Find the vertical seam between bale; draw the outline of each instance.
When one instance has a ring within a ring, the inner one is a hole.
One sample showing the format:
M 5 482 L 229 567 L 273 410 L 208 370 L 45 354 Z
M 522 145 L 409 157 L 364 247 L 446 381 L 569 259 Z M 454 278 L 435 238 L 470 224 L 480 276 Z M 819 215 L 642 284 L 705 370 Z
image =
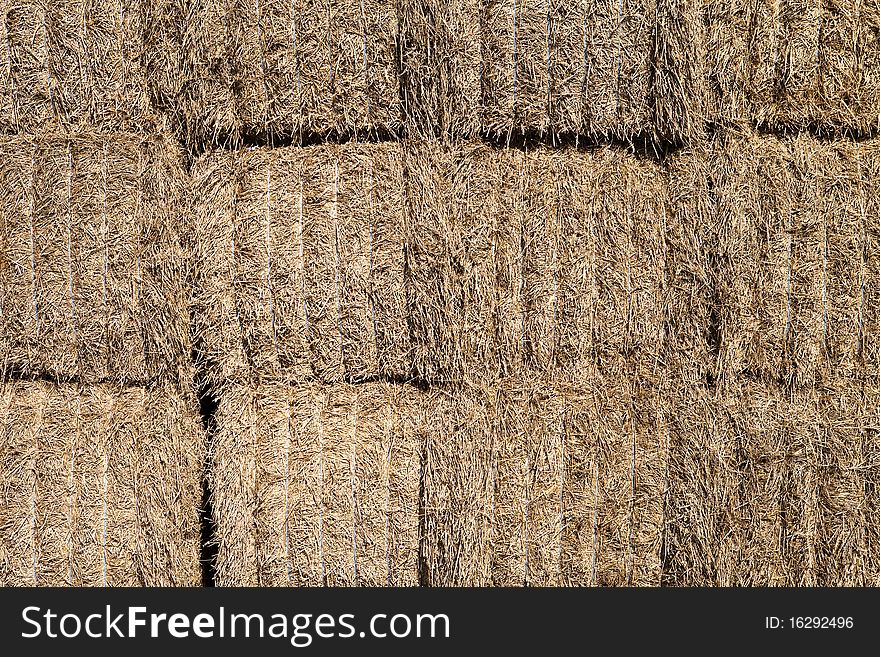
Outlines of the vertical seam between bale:
M 598 519 L 599 497 L 599 472 L 598 449 L 598 440 L 596 446 L 597 450 L 594 456 L 593 466 L 593 483 L 594 487 L 593 502 L 593 521 L 592 544 L 592 584 L 595 588 L 597 584 L 598 548 Z
M 791 190 L 787 190 L 787 226 L 786 230 L 787 246 L 787 264 L 786 287 L 786 319 L 783 338 L 783 345 L 784 367 L 788 368 L 788 363 L 790 355 L 790 349 L 792 313 L 792 277 L 793 243 L 793 214 L 792 201 L 789 195 Z M 786 377 L 791 374 L 790 370 L 785 372 Z
M 90 66 L 93 58 L 81 56 L 88 50 L 86 34 L 87 30 L 89 1 L 87 0 L 82 5 L 79 41 L 80 39 L 80 51 L 77 55 L 77 66 L 81 83 L 83 89 L 88 91 L 92 97 L 87 100 L 88 106 L 87 110 L 90 114 L 94 109 L 95 98 L 93 85 L 90 84 Z M 94 120 L 94 114 L 89 118 Z
M 524 434 L 521 436 L 523 440 L 524 471 L 523 472 L 523 500 L 524 504 L 523 515 L 523 546 L 524 552 L 523 575 L 523 586 L 529 586 L 530 582 L 530 563 L 529 559 L 530 545 L 530 534 L 529 530 L 531 493 L 531 488 L 532 484 L 531 477 L 531 436 Z M 530 407 L 532 403 L 531 392 L 526 399 L 526 413 L 530 412 Z M 520 416 L 519 420 L 523 420 Z
M 141 515 L 141 507 L 138 484 L 140 472 L 139 467 L 141 458 L 140 453 L 140 436 L 132 432 L 133 443 L 132 448 L 133 459 L 130 466 L 132 473 L 132 487 L 134 499 L 136 536 L 133 556 L 139 567 L 143 568 L 144 555 L 140 553 L 143 541 L 143 531 Z M 136 418 L 140 427 L 146 420 L 146 387 L 140 387 L 140 403 Z M 145 585 L 144 572 L 138 573 L 141 585 Z M 125 393 L 120 391 L 120 395 Z
M 74 170 L 72 143 L 68 139 L 67 146 L 67 154 L 68 164 L 66 184 L 66 208 L 67 232 L 68 289 L 73 336 L 73 343 L 76 368 L 82 378 L 83 375 L 81 354 L 79 344 L 74 285 L 74 271 L 72 237 L 73 226 L 72 209 L 72 189 Z
M 552 0 L 547 0 L 546 23 L 546 76 L 547 80 L 546 87 L 546 105 L 547 123 L 554 138 L 554 147 L 555 145 L 555 129 L 553 118 L 551 79 L 551 50 Z M 541 123 L 543 130 L 543 120 Z
M 617 24 L 615 30 L 615 36 L 617 43 L 617 49 L 616 58 L 617 62 L 615 88 L 616 95 L 615 104 L 615 115 L 620 120 L 620 90 L 622 71 L 623 43 L 622 26 L 623 18 L 624 0 L 618 0 L 618 8 Z
M 817 85 L 821 95 L 824 91 L 824 72 L 822 68 L 822 60 L 823 56 L 822 45 L 823 34 L 822 23 L 822 0 L 817 0 L 816 27 L 817 38 L 816 47 L 816 53 Z M 856 7 L 858 7 L 857 0 L 856 1 Z
M 822 255 L 823 259 L 822 268 L 822 351 L 825 355 L 827 372 L 829 373 L 833 367 L 828 322 L 829 318 L 828 301 L 828 263 L 830 243 L 829 245 L 827 212 L 820 212 L 822 219 L 823 236 L 822 237 Z M 822 198 L 818 171 L 815 180 L 816 185 L 815 194 L 816 199 Z

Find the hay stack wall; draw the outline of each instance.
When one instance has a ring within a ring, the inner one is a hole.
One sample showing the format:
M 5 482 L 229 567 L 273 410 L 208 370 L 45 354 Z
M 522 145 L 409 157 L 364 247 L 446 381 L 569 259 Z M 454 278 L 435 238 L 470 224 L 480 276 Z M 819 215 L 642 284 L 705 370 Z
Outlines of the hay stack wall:
M 118 381 L 142 383 L 160 376 L 189 378 L 188 294 L 184 287 L 184 218 L 179 214 L 185 188 L 176 148 L 159 137 L 143 138 L 118 134 L 110 136 L 82 132 L 72 136 L 6 137 L 0 139 L 0 227 L 3 250 L 0 271 L 2 298 L 2 328 L 0 335 L 4 373 L 44 374 L 61 379 L 77 376 L 81 382 Z
M 196 241 L 196 334 L 211 381 L 271 379 L 284 382 L 361 380 L 381 376 L 405 376 L 410 368 L 405 304 L 401 150 L 397 145 L 353 145 L 249 150 L 208 155 L 194 165 Z
M 420 409 L 418 391 L 407 386 L 372 384 L 357 386 L 343 385 L 233 387 L 221 398 L 211 459 L 211 478 L 215 520 L 218 531 L 217 584 L 224 586 L 314 586 L 318 585 L 413 586 L 418 583 L 419 482 L 420 454 L 416 424 Z
M 68 0 L 48 2 L 3 0 L 0 7 L 0 127 L 5 131 L 33 131 L 60 126 L 67 129 L 87 124 L 110 130 L 149 130 L 161 123 L 152 110 L 148 88 L 148 69 L 160 48 L 162 31 L 157 29 L 161 10 L 156 4 L 136 0 L 87 2 L 83 0 Z
M 770 2 L 749 3 L 738 0 L 708 3 L 708 45 L 710 82 L 717 90 L 717 115 L 722 121 L 755 122 L 774 128 L 796 128 L 815 127 L 825 131 L 862 133 L 874 130 L 880 125 L 880 79 L 876 74 L 880 44 L 877 31 L 878 19 L 876 8 L 855 1 L 778 3 Z
M 409 241 L 409 308 L 415 371 L 423 378 L 438 381 L 487 380 L 555 366 L 575 376 L 581 366 L 597 363 L 609 371 L 639 361 L 643 369 L 655 361 L 660 342 L 664 262 L 665 178 L 659 167 L 608 147 L 591 153 L 574 149 L 496 150 L 476 143 L 445 149 L 414 147 L 407 151 L 407 216 Z
M 123 388 L 113 385 L 78 386 L 43 383 L 5 383 L 0 386 L 0 464 L 4 503 L 0 512 L 0 585 L 11 586 L 195 586 L 201 582 L 199 512 L 204 447 L 204 436 L 194 399 L 182 398 L 174 388 Z
M 271 138 L 318 134 L 350 135 L 358 132 L 381 133 L 394 132 L 400 125 L 399 98 L 396 62 L 397 14 L 394 4 L 343 0 L 221 3 L 209 0 L 178 4 L 175 16 L 180 42 L 180 75 L 176 88 L 169 96 L 170 105 L 191 144 L 213 140 L 237 142 L 244 137 Z M 209 84 L 201 86 L 203 77 Z

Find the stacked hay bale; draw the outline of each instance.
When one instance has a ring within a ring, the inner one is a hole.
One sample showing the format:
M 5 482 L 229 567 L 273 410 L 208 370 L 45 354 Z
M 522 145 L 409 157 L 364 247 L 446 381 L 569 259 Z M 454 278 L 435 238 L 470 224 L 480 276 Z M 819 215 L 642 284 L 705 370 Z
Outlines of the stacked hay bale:
M 400 124 L 396 63 L 397 18 L 394 4 L 345 0 L 238 3 L 224 3 L 213 0 L 175 0 L 167 11 L 176 75 L 161 95 L 161 103 L 170 111 L 186 140 L 195 147 L 225 142 L 236 144 L 248 139 L 275 139 L 306 135 L 386 134 L 396 131 Z
M 873 288 L 871 214 L 877 201 L 873 163 L 877 158 L 874 142 L 827 142 L 803 135 L 787 138 L 742 134 L 722 136 L 712 151 L 683 155 L 678 167 L 695 172 L 690 179 L 707 181 L 701 196 L 711 197 L 713 306 L 717 307 L 711 387 L 683 386 L 678 390 L 671 436 L 666 582 L 687 585 L 868 585 L 878 580 L 878 545 L 865 515 L 878 504 L 873 485 L 878 473 L 877 446 L 873 436 L 878 412 L 873 357 L 864 347 L 874 328 L 864 320 Z
M 412 134 L 472 137 L 483 131 L 496 134 L 565 135 L 625 139 L 647 136 L 678 141 L 696 138 L 703 129 L 706 89 L 702 55 L 704 31 L 697 2 L 639 0 L 632 2 L 533 0 L 502 0 L 485 3 L 474 0 L 434 0 L 428 3 L 405 2 L 400 5 L 403 83 L 407 128 Z
M 5 585 L 197 585 L 200 581 L 198 508 L 201 492 L 204 440 L 192 387 L 183 237 L 185 230 L 180 212 L 184 188 L 178 150 L 160 135 L 142 136 L 81 130 L 69 134 L 46 132 L 1 138 L 0 231 L 3 248 L 0 281 L 3 416 L 0 465 L 7 503 L 0 519 L 0 581 Z
M 726 0 L 708 4 L 707 59 L 711 86 L 716 89 L 714 115 L 723 122 L 748 122 L 782 130 L 813 128 L 832 133 L 870 134 L 880 126 L 880 78 L 876 73 L 880 60 L 880 20 L 875 5 L 846 0 L 841 2 L 822 2 L 815 0 L 795 4 Z
M 153 109 L 150 99 L 151 80 L 164 66 L 166 32 L 161 22 L 165 3 L 140 0 L 105 1 L 69 0 L 42 2 L 35 0 L 3 0 L 0 4 L 0 131 L 33 132 L 60 127 L 68 130 L 87 125 L 106 130 L 133 130 L 147 132 L 161 127 L 163 120 Z

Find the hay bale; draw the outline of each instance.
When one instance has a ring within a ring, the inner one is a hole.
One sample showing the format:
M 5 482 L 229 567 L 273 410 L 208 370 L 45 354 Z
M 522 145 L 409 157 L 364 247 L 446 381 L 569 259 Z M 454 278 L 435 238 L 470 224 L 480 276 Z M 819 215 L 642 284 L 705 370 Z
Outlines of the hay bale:
M 564 449 L 563 526 L 561 553 L 562 582 L 566 585 L 620 586 L 656 586 L 661 582 L 661 554 L 664 525 L 664 497 L 669 447 L 661 396 L 649 387 L 636 381 L 584 372 L 579 385 L 568 390 L 565 401 Z
M 0 582 L 5 586 L 194 586 L 200 583 L 198 507 L 200 503 L 204 437 L 194 398 L 184 397 L 171 387 L 123 388 L 113 385 L 80 386 L 40 383 L 4 383 L 0 395 L 2 410 L 0 450 L 4 503 L 0 518 Z
M 664 267 L 663 236 L 665 180 L 660 168 L 609 148 L 592 153 L 575 150 L 495 151 L 477 143 L 450 148 L 412 147 L 407 153 L 410 254 L 410 312 L 416 372 L 430 381 L 491 380 L 553 365 L 574 373 L 585 363 L 602 362 L 605 368 L 621 367 L 626 358 L 648 365 L 655 360 L 661 337 L 661 292 Z
M 719 262 L 716 273 L 721 321 L 720 367 L 722 376 L 744 373 L 803 387 L 850 374 L 860 367 L 870 277 L 868 224 L 873 196 L 870 170 L 870 148 L 847 142 L 826 143 L 804 135 L 790 140 L 751 136 L 743 140 L 725 140 L 711 156 L 715 220 L 718 226 Z
M 471 0 L 398 0 L 400 40 L 401 74 L 400 80 L 406 132 L 410 135 L 426 137 L 443 135 L 473 137 L 481 131 L 481 93 L 482 41 L 480 4 Z
M 828 388 L 787 393 L 775 386 L 743 381 L 713 393 L 685 386 L 678 393 L 676 418 L 673 424 L 668 514 L 666 583 L 687 586 L 861 586 L 877 580 L 876 533 L 866 514 L 877 504 L 871 484 L 876 477 L 878 464 L 871 436 L 877 412 L 857 379 L 837 379 Z
M 43 374 L 59 378 L 78 377 L 81 382 L 118 381 L 143 382 L 167 376 L 190 380 L 187 298 L 183 278 L 184 254 L 181 240 L 184 230 L 179 214 L 184 187 L 176 148 L 162 139 L 83 133 L 68 136 L 8 137 L 0 139 L 3 163 L 0 167 L 0 223 L 4 248 L 0 277 L 2 292 L 2 328 L 0 340 L 4 372 Z
M 716 374 L 720 345 L 720 307 L 717 278 L 714 274 L 719 263 L 717 222 L 713 195 L 712 160 L 706 155 L 705 144 L 678 153 L 667 161 L 668 181 L 668 211 L 663 227 L 665 265 L 663 285 L 665 306 L 662 349 L 664 366 L 679 380 L 692 384 L 712 383 Z
M 399 98 L 396 64 L 397 15 L 394 4 L 329 0 L 316 3 L 303 0 L 223 3 L 208 0 L 176 6 L 175 23 L 180 25 L 180 78 L 171 102 L 179 124 L 186 127 L 186 136 L 198 145 L 203 139 L 239 142 L 243 137 L 268 139 L 317 134 L 351 135 L 363 131 L 373 133 L 394 132 L 400 126 Z M 209 80 L 208 90 L 198 89 L 202 78 Z
M 427 586 L 486 586 L 492 581 L 492 554 L 488 547 L 491 536 L 492 498 L 491 460 L 492 448 L 492 408 L 494 393 L 488 389 L 437 389 L 425 406 L 418 429 L 420 442 L 423 446 L 421 524 L 420 528 L 421 584 Z
M 406 200 L 408 248 L 408 305 L 412 339 L 414 369 L 419 376 L 432 381 L 456 381 L 465 378 L 493 380 L 500 372 L 498 336 L 496 332 L 498 297 L 508 291 L 496 289 L 496 252 L 508 253 L 517 247 L 518 235 L 508 227 L 512 219 L 499 213 L 504 193 L 502 163 L 505 156 L 478 142 L 446 149 L 412 144 L 407 151 L 407 183 Z
M 589 155 L 574 154 L 559 159 L 555 177 L 559 192 L 559 250 L 557 270 L 558 306 L 556 364 L 576 378 L 582 368 L 597 364 L 603 372 L 650 371 L 656 363 L 661 340 L 663 310 L 662 291 L 665 266 L 664 235 L 666 181 L 659 167 L 606 147 Z
M 493 509 L 491 542 L 492 558 L 492 584 L 498 586 L 551 586 L 560 584 L 563 512 L 562 505 L 564 442 L 564 396 L 547 384 L 531 381 L 507 381 L 498 388 L 496 395 L 492 461 Z
M 90 2 L 83 0 L 67 0 L 49 3 L 24 0 L 5 0 L 0 6 L 1 31 L 0 80 L 0 127 L 7 131 L 28 132 L 60 126 L 66 129 L 88 124 L 111 130 L 150 130 L 161 123 L 152 110 L 142 54 L 154 50 L 153 33 L 149 28 L 160 6 L 135 0 L 120 2 Z
M 196 328 L 211 381 L 271 379 L 289 382 L 357 380 L 380 376 L 404 376 L 409 370 L 408 334 L 406 327 L 403 242 L 401 149 L 394 145 L 346 145 L 303 148 L 261 149 L 210 155 L 199 160 L 194 167 L 196 234 Z
M 329 386 L 307 385 L 231 386 L 221 399 L 211 460 L 213 506 L 218 533 L 217 584 L 224 586 L 307 586 L 322 585 L 411 586 L 417 584 L 419 465 L 417 434 L 414 425 L 419 403 L 414 390 L 382 384 L 342 385 Z
M 706 3 L 696 0 L 656 0 L 656 26 L 652 53 L 653 75 L 652 82 L 653 116 L 654 128 L 657 134 L 674 143 L 693 142 L 699 140 L 711 115 L 712 103 L 707 66 L 709 58 L 707 52 Z
M 860 147 L 858 162 L 863 193 L 859 197 L 859 207 L 861 215 L 861 229 L 862 263 L 860 281 L 861 287 L 860 322 L 859 345 L 858 349 L 866 377 L 876 379 L 880 374 L 880 223 L 871 219 L 880 213 L 880 154 L 874 142 L 864 142 Z
M 816 127 L 823 131 L 864 133 L 876 128 L 880 119 L 880 106 L 877 101 L 879 79 L 871 71 L 870 62 L 875 61 L 880 47 L 875 28 L 878 23 L 875 9 L 850 0 L 827 2 L 812 0 L 778 3 L 764 2 L 755 4 L 734 0 L 719 0 L 708 5 L 709 68 L 718 93 L 717 114 L 722 121 L 755 122 L 774 128 L 797 128 Z
M 483 31 L 484 128 L 501 133 L 518 132 L 596 134 L 627 138 L 637 133 L 652 131 L 650 96 L 651 43 L 656 14 L 654 1 L 636 0 L 619 4 L 602 0 L 564 3 L 553 0 L 534 0 L 526 3 L 502 0 L 486 6 Z

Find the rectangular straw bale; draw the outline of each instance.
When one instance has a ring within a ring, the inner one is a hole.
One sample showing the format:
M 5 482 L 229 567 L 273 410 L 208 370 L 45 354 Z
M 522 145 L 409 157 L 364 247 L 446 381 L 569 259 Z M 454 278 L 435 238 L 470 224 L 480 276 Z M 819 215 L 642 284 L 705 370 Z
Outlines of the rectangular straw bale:
M 722 258 L 718 277 L 722 302 L 722 369 L 730 373 L 747 371 L 801 387 L 855 370 L 860 359 L 860 335 L 864 334 L 866 283 L 870 269 L 864 256 L 867 241 L 865 224 L 871 202 L 870 179 L 864 166 L 870 166 L 863 146 L 840 142 L 827 144 L 805 135 L 782 142 L 765 136 L 726 146 L 714 176 Z
M 79 377 L 84 383 L 111 380 L 142 382 L 161 376 L 181 376 L 188 379 L 190 351 L 186 295 L 183 285 L 182 219 L 179 215 L 184 188 L 177 149 L 162 139 L 81 134 L 68 136 L 7 137 L 0 140 L 3 156 L 0 210 L 4 249 L 2 264 L 2 347 L 4 368 L 8 371 L 45 374 L 58 377 Z
M 178 8 L 178 20 L 191 24 L 181 35 L 184 66 L 181 87 L 192 88 L 203 75 L 212 81 L 211 93 L 181 96 L 176 110 L 185 124 L 195 125 L 204 120 L 205 125 L 192 131 L 194 135 L 224 134 L 230 128 L 229 136 L 235 139 L 248 136 L 281 137 L 303 134 L 353 134 L 359 131 L 395 131 L 400 125 L 396 63 L 397 11 L 393 4 L 336 0 L 281 2 L 269 0 L 254 3 L 240 0 L 222 5 L 204 0 L 194 6 Z M 222 56 L 229 57 L 229 65 L 223 65 Z M 206 60 L 199 58 L 202 53 L 210 55 Z
M 494 428 L 493 424 L 494 390 L 467 387 L 458 389 L 437 389 L 431 393 L 420 420 L 418 434 L 423 451 L 422 476 L 423 480 L 420 534 L 420 551 L 422 566 L 421 584 L 428 586 L 486 586 L 493 582 L 492 526 L 494 522 L 492 460 Z
M 222 399 L 218 413 L 218 432 L 211 455 L 211 479 L 218 536 L 217 581 L 221 586 L 416 585 L 418 573 L 419 452 L 415 425 L 421 402 L 417 390 L 383 384 L 319 386 L 311 385 L 232 386 Z
M 679 380 L 688 384 L 702 383 L 717 376 L 717 361 L 720 344 L 720 314 L 717 279 L 713 274 L 719 263 L 716 214 L 712 190 L 711 159 L 706 155 L 705 146 L 701 145 L 680 152 L 668 160 L 668 209 L 663 228 L 665 257 L 664 288 L 666 305 L 664 314 L 663 361 Z
M 664 523 L 664 496 L 669 455 L 668 437 L 658 395 L 647 387 L 630 380 L 584 372 L 579 385 L 568 391 L 565 398 L 563 516 L 561 555 L 561 578 L 564 585 L 621 586 L 657 586 L 661 580 L 661 552 Z
M 805 202 L 816 217 L 822 240 L 821 247 L 822 269 L 819 283 L 821 287 L 821 326 L 816 327 L 821 336 L 821 352 L 817 368 L 823 380 L 854 376 L 860 367 L 860 337 L 862 330 L 866 243 L 865 224 L 869 202 L 861 164 L 863 147 L 848 141 L 823 143 L 804 136 L 797 139 L 794 144 L 797 158 L 803 158 L 807 173 Z
M 549 36 L 550 0 L 502 0 L 486 4 L 483 35 L 485 68 L 483 76 L 485 113 L 484 126 L 491 131 L 505 133 L 515 130 L 531 130 L 543 135 L 549 128 L 548 94 L 550 89 L 549 70 L 550 65 Z
M 670 417 L 669 469 L 664 532 L 664 562 L 663 583 L 672 586 L 732 586 L 738 582 L 740 553 L 744 546 L 743 525 L 740 518 L 744 504 L 743 475 L 739 467 L 744 457 L 741 435 L 731 430 L 732 420 L 716 394 L 717 390 L 683 382 L 673 391 L 670 403 L 674 411 Z
M 586 7 L 587 24 L 586 43 L 585 107 L 588 112 L 584 120 L 584 131 L 588 134 L 608 134 L 622 138 L 652 129 L 650 93 L 652 34 L 656 17 L 656 4 L 654 0 L 625 0 L 621 3 L 607 0 L 588 0 Z
M 862 442 L 862 456 L 865 467 L 864 474 L 865 485 L 864 490 L 865 501 L 864 506 L 864 515 L 867 520 L 864 529 L 865 563 L 865 586 L 878 586 L 880 582 L 880 525 L 870 520 L 880 514 L 880 443 L 877 438 L 880 434 L 880 386 L 878 380 L 872 377 L 863 383 L 861 404 L 858 415 L 860 421 L 857 426 Z
M 397 4 L 399 17 L 401 68 L 401 90 L 407 134 L 423 136 L 448 136 L 475 137 L 482 129 L 480 112 L 482 88 L 482 23 L 481 4 L 475 0 L 400 0 Z
M 783 381 L 789 373 L 787 356 L 792 337 L 790 297 L 793 265 L 795 206 L 794 180 L 785 144 L 773 138 L 753 138 L 728 142 L 716 161 L 714 185 L 718 216 L 721 262 L 718 276 L 721 301 L 721 376 L 745 373 Z M 805 236 L 815 240 L 815 233 Z
M 141 54 L 155 46 L 144 39 L 152 34 L 144 29 L 157 7 L 135 0 L 120 2 L 88 2 L 84 0 L 66 0 L 52 3 L 5 0 L 0 6 L 0 15 L 3 19 L 3 40 L 4 78 L 0 84 L 0 126 L 12 131 L 33 131 L 58 125 L 68 128 L 90 124 L 106 129 L 149 129 L 157 123 L 150 104 Z
M 549 0 L 548 15 L 548 86 L 547 90 L 548 122 L 552 132 L 580 134 L 584 126 L 584 117 L 587 111 L 585 91 L 588 72 L 587 59 L 586 26 L 589 19 L 587 13 L 588 0 Z
M 448 149 L 411 145 L 407 152 L 407 221 L 409 282 L 408 301 L 413 343 L 414 368 L 418 375 L 431 380 L 493 379 L 499 375 L 498 299 L 510 291 L 496 289 L 496 254 L 516 253 L 520 235 L 509 225 L 516 219 L 501 213 L 506 152 L 497 152 L 479 143 L 468 143 Z M 508 276 L 508 283 L 518 283 Z
M 585 364 L 597 364 L 606 372 L 651 367 L 656 361 L 660 343 L 663 307 L 661 297 L 664 267 L 663 220 L 665 213 L 665 182 L 658 166 L 606 148 L 586 156 L 573 152 L 560 160 L 560 169 L 556 175 L 561 206 L 558 272 L 559 301 L 557 363 L 563 370 L 575 374 Z
M 803 128 L 813 126 L 824 130 L 864 132 L 876 127 L 878 119 L 878 77 L 872 71 L 878 49 L 873 27 L 877 25 L 876 10 L 853 0 L 822 2 L 818 0 L 791 0 L 783 3 L 766 1 L 754 4 L 737 0 L 720 0 L 709 4 L 709 71 L 717 85 L 719 118 L 726 121 L 755 122 L 773 127 Z
M 818 424 L 816 410 L 807 392 L 790 396 L 779 388 L 758 383 L 741 382 L 723 396 L 726 412 L 732 416 L 732 432 L 742 451 L 739 462 L 743 501 L 741 509 L 741 544 L 738 568 L 733 585 L 758 586 L 804 586 L 815 584 L 816 517 L 818 481 L 815 428 Z
M 704 131 L 705 123 L 709 117 L 710 90 L 707 67 L 707 34 L 705 17 L 706 3 L 701 0 L 656 0 L 656 27 L 652 54 L 653 74 L 651 91 L 654 107 L 653 114 L 654 128 L 659 135 L 674 142 L 686 142 L 698 139 Z
M 0 452 L 6 501 L 0 519 L 0 581 L 5 586 L 194 586 L 200 583 L 198 506 L 200 502 L 204 438 L 194 399 L 184 398 L 173 387 L 125 388 L 109 385 L 86 387 L 40 383 L 4 383 L 2 394 L 3 418 Z
M 410 367 L 405 305 L 401 150 L 395 145 L 346 145 L 302 148 L 260 149 L 207 156 L 195 164 L 196 267 L 196 329 L 212 381 L 265 378 L 298 383 L 313 378 L 328 382 L 405 374 Z
M 814 402 L 820 422 L 806 428 L 815 434 L 815 455 L 818 474 L 818 496 L 816 526 L 815 584 L 819 586 L 869 586 L 876 582 L 879 552 L 872 536 L 870 513 L 876 509 L 876 496 L 872 488 L 878 472 L 876 444 L 871 440 L 871 424 L 877 421 L 877 408 L 866 404 L 862 383 L 857 379 L 841 378 Z M 871 402 L 869 389 L 867 402 Z
M 562 500 L 564 444 L 563 424 L 564 398 L 557 389 L 545 383 L 523 380 L 503 383 L 499 388 L 496 400 L 495 441 L 493 448 L 493 469 L 492 584 L 500 586 L 551 586 L 560 584 L 562 523 L 563 517 Z

